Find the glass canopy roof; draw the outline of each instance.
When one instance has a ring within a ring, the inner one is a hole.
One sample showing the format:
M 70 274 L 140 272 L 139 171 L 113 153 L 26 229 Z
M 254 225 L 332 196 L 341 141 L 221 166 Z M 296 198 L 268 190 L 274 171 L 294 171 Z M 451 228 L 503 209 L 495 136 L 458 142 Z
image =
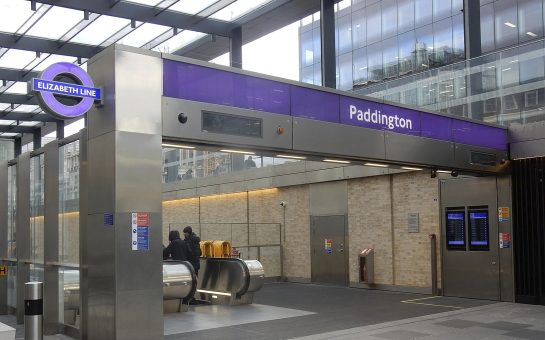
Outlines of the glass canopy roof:
M 54 120 L 43 114 L 32 95 L 27 93 L 27 82 L 51 64 L 62 61 L 76 63 L 85 68 L 87 59 L 110 44 L 117 43 L 169 53 L 190 50 L 209 35 L 229 36 L 233 28 L 245 23 L 250 14 L 263 14 L 286 1 L 262 0 L 132 0 L 110 1 L 115 4 L 109 7 L 109 2 L 70 0 L 63 1 L 62 6 L 57 6 L 58 0 L 0 0 L 0 138 L 20 137 L 22 133 L 31 133 L 35 127 Z

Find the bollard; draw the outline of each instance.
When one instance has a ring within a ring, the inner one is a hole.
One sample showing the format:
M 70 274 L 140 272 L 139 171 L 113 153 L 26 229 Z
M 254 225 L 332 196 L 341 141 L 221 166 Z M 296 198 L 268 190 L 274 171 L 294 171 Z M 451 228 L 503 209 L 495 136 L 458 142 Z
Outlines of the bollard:
M 43 340 L 43 282 L 27 282 L 25 285 L 25 314 L 24 318 L 25 334 L 25 340 Z

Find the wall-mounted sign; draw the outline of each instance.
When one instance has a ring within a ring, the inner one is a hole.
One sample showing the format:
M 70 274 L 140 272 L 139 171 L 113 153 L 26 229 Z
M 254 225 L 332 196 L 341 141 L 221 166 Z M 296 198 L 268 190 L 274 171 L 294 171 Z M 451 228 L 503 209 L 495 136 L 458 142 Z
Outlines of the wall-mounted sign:
M 131 214 L 131 223 L 132 245 L 132 250 L 149 250 L 149 214 L 140 212 L 136 213 L 137 212 Z
M 0 276 L 7 276 L 8 274 L 8 266 L 0 266 Z
M 33 78 L 29 85 L 31 90 L 35 93 L 41 108 L 45 111 L 60 119 L 69 119 L 81 116 L 87 112 L 91 108 L 94 103 L 101 103 L 102 99 L 102 90 L 99 88 L 95 88 L 91 77 L 80 67 L 74 64 L 67 62 L 60 62 L 52 65 L 47 68 L 40 74 L 40 78 Z
M 511 238 L 510 233 L 499 233 L 499 245 L 500 249 L 504 249 L 512 247 L 511 246 Z
M 418 233 L 419 231 L 419 213 L 408 213 L 408 232 L 411 233 Z
M 510 218 L 510 211 L 509 207 L 499 207 L 498 210 L 498 216 L 499 222 L 508 222 Z
M 330 239 L 324 239 L 324 249 L 326 254 L 332 254 L 332 240 Z

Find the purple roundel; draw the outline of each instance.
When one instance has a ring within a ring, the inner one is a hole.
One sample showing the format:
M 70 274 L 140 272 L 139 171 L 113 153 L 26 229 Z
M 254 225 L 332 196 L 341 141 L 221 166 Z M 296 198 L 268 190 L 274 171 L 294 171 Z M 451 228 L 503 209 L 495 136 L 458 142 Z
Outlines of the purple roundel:
M 84 97 L 78 104 L 72 106 L 66 105 L 57 100 L 52 92 L 38 91 L 37 93 L 37 97 L 43 109 L 57 118 L 64 119 L 69 119 L 81 116 L 87 112 L 92 106 L 94 102 L 93 98 Z M 40 80 L 53 81 L 55 77 L 61 74 L 67 74 L 78 79 L 82 86 L 89 88 L 93 88 L 94 86 L 92 79 L 82 68 L 77 65 L 67 62 L 59 62 L 47 67 L 41 74 Z

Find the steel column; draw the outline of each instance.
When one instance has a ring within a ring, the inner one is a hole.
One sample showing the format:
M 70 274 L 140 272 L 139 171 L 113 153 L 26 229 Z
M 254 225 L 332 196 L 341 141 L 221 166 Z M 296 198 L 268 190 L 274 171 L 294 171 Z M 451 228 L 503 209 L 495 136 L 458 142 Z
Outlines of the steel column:
M 7 227 L 8 221 L 7 214 L 8 210 L 8 168 L 7 161 L 0 162 L 0 234 L 0 259 L 7 258 L 7 249 L 8 231 Z M 0 315 L 7 314 L 7 289 L 8 275 L 0 276 Z M 7 265 L 5 261 L 0 261 L 0 265 Z
M 33 150 L 37 150 L 37 149 L 41 148 L 41 128 L 38 128 L 34 130 L 33 135 Z
M 16 138 L 14 144 L 14 158 L 19 156 L 21 154 L 22 148 L 22 137 L 18 138 Z
M 59 268 L 50 264 L 59 262 L 59 252 L 60 248 L 59 241 L 59 150 L 58 143 L 47 143 L 44 152 L 44 258 L 45 262 L 44 273 L 44 333 L 48 335 L 58 334 L 59 330 L 59 292 Z
M 16 280 L 17 294 L 17 324 L 23 323 L 25 306 L 24 301 L 25 283 L 29 281 L 30 276 L 28 260 L 30 259 L 30 153 L 26 152 L 18 157 L 16 185 L 17 195 L 16 224 L 16 236 L 17 258 L 17 276 Z
M 480 22 L 480 2 L 472 0 L 464 0 L 464 24 L 465 46 L 465 54 L 467 59 L 475 58 L 481 56 L 481 45 Z
M 331 88 L 336 88 L 336 56 L 335 45 L 336 47 L 335 38 L 335 15 L 334 10 L 335 0 L 321 0 L 320 17 L 321 43 L 321 62 L 323 86 Z
M 242 29 L 240 26 L 235 28 L 231 31 L 230 46 L 230 67 L 242 68 Z

